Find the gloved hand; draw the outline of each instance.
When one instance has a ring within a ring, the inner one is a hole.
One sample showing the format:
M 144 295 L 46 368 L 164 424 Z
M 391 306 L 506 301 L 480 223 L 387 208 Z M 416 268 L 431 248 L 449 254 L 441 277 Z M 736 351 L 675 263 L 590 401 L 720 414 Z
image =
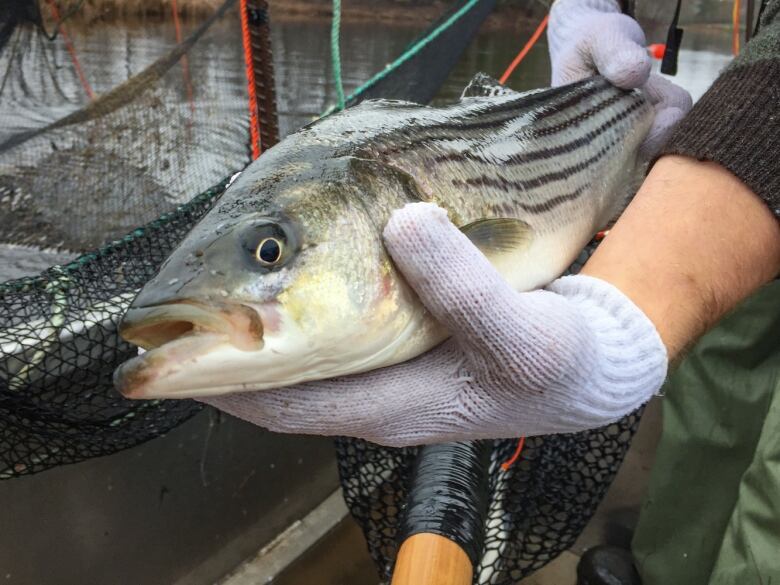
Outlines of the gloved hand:
M 645 35 L 637 22 L 621 12 L 616 0 L 556 0 L 551 8 L 548 32 L 548 40 L 552 71 L 552 85 L 556 86 L 574 82 L 600 73 L 616 86 L 628 89 L 643 87 L 656 110 L 654 123 L 643 146 L 643 153 L 650 158 L 662 147 L 677 124 L 692 107 L 692 100 L 688 92 L 659 75 L 651 74 L 652 61 L 646 47 Z
M 209 404 L 251 422 L 281 432 L 354 436 L 394 447 L 452 440 L 511 437 L 576 431 L 603 426 L 636 409 L 661 387 L 668 367 L 665 348 L 651 321 L 626 297 L 609 283 L 587 276 L 563 277 L 544 290 L 518 294 L 508 285 L 477 248 L 448 220 L 445 211 L 430 203 L 414 203 L 393 214 L 384 231 L 385 242 L 396 263 L 431 313 L 452 332 L 452 338 L 433 350 L 409 362 L 358 375 L 273 390 L 204 399 Z

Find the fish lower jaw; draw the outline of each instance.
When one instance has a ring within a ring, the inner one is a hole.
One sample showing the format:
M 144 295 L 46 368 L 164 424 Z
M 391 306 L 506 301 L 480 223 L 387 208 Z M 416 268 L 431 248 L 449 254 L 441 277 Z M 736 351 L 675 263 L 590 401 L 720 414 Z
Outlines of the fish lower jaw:
M 115 374 L 115 386 L 128 399 L 158 399 L 203 398 L 235 393 L 261 391 L 291 386 L 303 383 L 365 372 L 380 367 L 404 361 L 405 356 L 394 359 L 381 351 L 364 358 L 343 362 L 312 354 L 289 357 L 274 364 L 270 363 L 272 356 L 262 350 L 257 352 L 241 352 L 231 347 L 217 352 L 175 363 L 168 362 L 158 367 L 146 357 L 160 350 L 153 350 L 122 364 Z M 262 379 L 252 379 L 262 372 L 266 374 Z
M 179 356 L 163 347 L 148 352 L 120 366 L 115 375 L 115 386 L 125 397 L 136 399 L 199 398 L 242 392 L 269 390 L 319 380 L 360 373 L 406 361 L 437 345 L 447 337 L 446 332 L 434 321 L 421 311 L 397 331 L 387 333 L 325 341 L 317 347 L 302 335 L 267 336 L 265 346 L 259 351 L 241 351 L 223 341 L 209 348 L 204 345 L 201 352 Z M 344 355 L 343 348 L 348 346 L 354 348 L 350 355 Z
M 229 346 L 229 338 L 226 334 L 208 333 L 194 333 L 175 340 L 156 348 L 147 350 L 139 347 L 138 356 L 120 365 L 114 373 L 114 386 L 125 398 L 134 399 L 160 398 L 149 391 L 161 378 L 174 377 L 187 368 L 188 364 L 196 363 L 199 357 L 221 346 Z

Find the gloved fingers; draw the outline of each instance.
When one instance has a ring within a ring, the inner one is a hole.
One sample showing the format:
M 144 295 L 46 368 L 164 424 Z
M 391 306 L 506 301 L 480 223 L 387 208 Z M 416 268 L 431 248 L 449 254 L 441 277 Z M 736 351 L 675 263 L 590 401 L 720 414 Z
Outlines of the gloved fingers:
M 599 17 L 604 14 L 614 13 L 618 14 L 622 11 L 616 0 L 555 0 L 550 7 L 549 18 L 549 23 L 547 31 L 548 45 L 553 65 L 558 61 L 557 57 L 569 47 L 577 45 L 585 35 L 589 33 L 592 29 L 603 30 L 599 25 Z
M 689 92 L 661 75 L 653 74 L 649 78 L 643 88 L 643 90 L 650 101 L 659 111 L 668 108 L 675 108 L 681 110 L 685 115 L 692 107 L 692 99 Z
M 642 154 L 651 159 L 665 144 L 679 123 L 692 108 L 692 100 L 690 94 L 683 88 L 658 75 L 652 75 L 643 89 L 656 110 L 655 118 L 647 137 L 642 146 Z
M 646 41 L 644 33 L 636 21 L 624 14 L 604 14 L 599 17 L 599 26 L 592 29 L 589 37 L 585 38 L 581 50 L 585 60 L 590 59 L 595 70 L 616 86 L 626 89 L 638 88 L 647 82 L 652 66 L 652 60 L 646 48 Z
M 242 419 L 275 432 L 332 436 L 352 436 L 391 446 L 404 446 L 435 441 L 451 432 L 449 418 L 462 375 L 462 356 L 458 346 L 451 341 L 411 361 L 357 375 L 312 382 L 291 387 L 205 398 L 200 401 Z
M 670 107 L 662 110 L 656 113 L 655 118 L 646 138 L 640 149 L 643 157 L 647 159 L 652 159 L 663 147 L 669 139 L 674 131 L 677 125 L 684 117 L 687 112 L 675 107 Z
M 561 27 L 569 32 L 563 39 L 554 34 L 550 35 L 551 43 L 552 85 L 556 86 L 577 81 L 598 74 L 602 75 L 616 86 L 628 89 L 639 87 L 647 81 L 652 65 L 652 61 L 646 47 L 645 35 L 638 23 L 628 16 L 617 13 L 598 13 L 584 16 L 576 27 Z
M 432 203 L 412 203 L 393 213 L 384 230 L 385 243 L 396 265 L 434 317 L 452 333 L 470 339 L 485 337 L 485 322 L 494 320 L 495 316 L 506 312 L 516 294 L 477 247 L 455 226 L 450 222 L 445 211 Z
M 556 87 L 576 82 L 591 77 L 597 73 L 592 60 L 587 55 L 583 55 L 581 48 L 577 46 L 573 46 L 566 49 L 552 64 L 551 83 L 552 87 Z
M 242 419 L 275 432 L 286 433 L 324 435 L 328 436 L 339 435 L 364 437 L 367 431 L 382 423 L 382 413 L 378 406 L 383 402 L 381 396 L 377 401 L 372 399 L 371 390 L 381 395 L 385 385 L 377 385 L 368 380 L 365 386 L 356 385 L 350 377 L 307 383 L 299 386 L 203 398 L 201 401 Z M 387 404 L 387 408 L 399 407 L 399 404 Z

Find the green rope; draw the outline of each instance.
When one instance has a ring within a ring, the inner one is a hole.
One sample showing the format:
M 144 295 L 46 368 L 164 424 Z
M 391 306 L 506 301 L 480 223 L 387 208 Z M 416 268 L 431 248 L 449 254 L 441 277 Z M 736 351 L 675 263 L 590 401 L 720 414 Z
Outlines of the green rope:
M 333 13 L 331 31 L 331 49 L 332 71 L 336 87 L 338 103 L 335 107 L 338 110 L 343 110 L 345 106 L 345 97 L 341 69 L 340 45 L 339 41 L 341 14 L 341 0 L 333 0 Z
M 470 0 L 427 35 L 412 45 L 391 63 L 355 90 L 345 100 L 343 96 L 343 87 L 341 87 L 341 74 L 340 57 L 338 53 L 338 30 L 335 34 L 336 43 L 334 43 L 333 27 L 331 35 L 332 47 L 331 46 L 334 74 L 338 70 L 337 83 L 341 90 L 339 104 L 331 107 L 320 116 L 324 117 L 344 108 L 345 103 L 354 99 L 413 57 L 476 5 L 481 0 Z M 338 27 L 336 15 L 337 8 L 340 16 L 340 0 L 334 0 L 334 13 L 333 26 Z

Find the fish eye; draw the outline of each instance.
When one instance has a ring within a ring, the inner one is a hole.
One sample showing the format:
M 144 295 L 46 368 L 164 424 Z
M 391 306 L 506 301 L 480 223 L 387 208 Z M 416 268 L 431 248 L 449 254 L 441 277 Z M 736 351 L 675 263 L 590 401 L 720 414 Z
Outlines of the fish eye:
M 282 258 L 283 243 L 275 238 L 269 237 L 260 242 L 255 251 L 255 256 L 258 262 L 265 265 L 272 265 L 278 262 Z
M 295 255 L 298 250 L 297 239 L 293 225 L 286 219 L 278 220 L 262 219 L 245 227 L 240 231 L 239 241 L 245 261 L 249 263 L 249 267 L 263 271 L 274 270 L 286 265 Z

